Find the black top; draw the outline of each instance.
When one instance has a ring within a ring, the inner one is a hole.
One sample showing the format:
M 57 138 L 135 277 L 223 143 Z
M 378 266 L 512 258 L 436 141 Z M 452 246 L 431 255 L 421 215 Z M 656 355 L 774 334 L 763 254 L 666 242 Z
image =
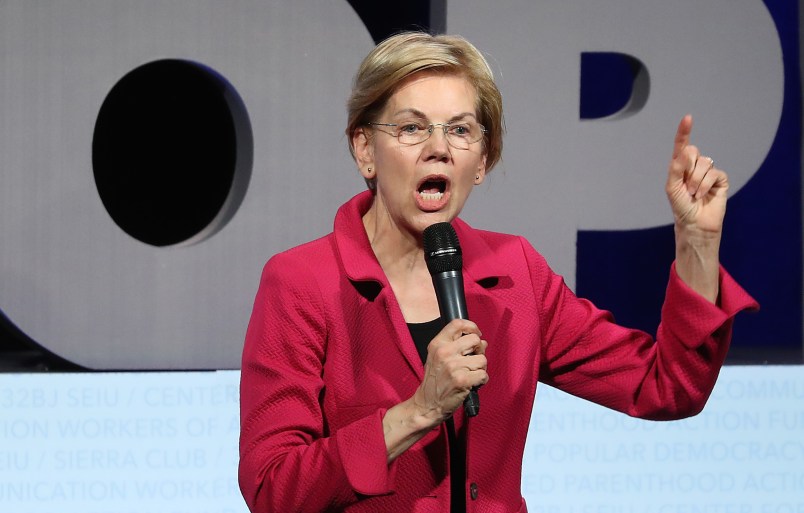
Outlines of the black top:
M 465 472 L 466 459 L 465 446 L 459 434 L 455 432 L 453 418 L 446 419 L 448 437 L 451 481 L 450 483 L 451 493 L 450 513 L 466 513 Z M 442 329 L 444 324 L 440 317 L 431 321 L 423 323 L 408 323 L 408 327 L 422 362 L 426 362 L 428 345 Z

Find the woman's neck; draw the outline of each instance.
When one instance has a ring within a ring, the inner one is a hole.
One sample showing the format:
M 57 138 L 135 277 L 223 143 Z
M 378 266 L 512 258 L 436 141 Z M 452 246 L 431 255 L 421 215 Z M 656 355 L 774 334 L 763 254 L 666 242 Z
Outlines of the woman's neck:
M 417 323 L 433 320 L 439 316 L 438 306 L 431 278 L 424 259 L 420 236 L 415 235 L 390 222 L 390 218 L 379 217 L 373 206 L 363 217 L 363 223 L 372 249 L 390 284 L 406 322 Z
M 402 274 L 408 275 L 422 270 L 426 271 L 426 265 L 424 260 L 420 234 L 415 234 L 394 222 L 389 214 L 383 215 L 377 207 L 375 202 L 362 218 L 363 222 L 371 247 L 384 271 L 387 276 Z

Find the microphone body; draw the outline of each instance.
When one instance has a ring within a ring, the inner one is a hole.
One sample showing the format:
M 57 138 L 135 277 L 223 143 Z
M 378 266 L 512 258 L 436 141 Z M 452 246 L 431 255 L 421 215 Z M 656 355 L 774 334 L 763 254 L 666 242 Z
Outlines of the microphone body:
M 425 259 L 432 278 L 441 317 L 447 323 L 455 319 L 468 319 L 462 273 L 462 255 L 457 235 L 451 225 L 446 222 L 432 224 L 424 230 L 423 236 Z M 477 387 L 473 387 L 464 401 L 465 414 L 470 417 L 476 416 L 479 412 L 479 398 Z
M 460 270 L 449 271 L 439 272 L 431 275 L 436 293 L 441 317 L 447 322 L 456 319 L 469 319 L 465 302 L 465 297 L 462 274 Z

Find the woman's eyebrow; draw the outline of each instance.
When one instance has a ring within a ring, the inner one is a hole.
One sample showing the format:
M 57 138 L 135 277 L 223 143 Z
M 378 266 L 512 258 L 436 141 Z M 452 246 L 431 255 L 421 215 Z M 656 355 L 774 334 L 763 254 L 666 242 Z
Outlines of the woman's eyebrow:
M 413 108 L 404 108 L 394 113 L 392 117 L 396 117 L 405 114 L 410 114 L 414 116 L 422 119 L 429 120 L 429 117 L 425 114 L 417 109 Z M 472 112 L 464 112 L 454 116 L 446 122 L 449 123 L 469 117 L 476 118 L 476 114 Z
M 417 117 L 424 119 L 428 119 L 426 115 L 422 112 L 414 108 L 404 108 L 394 113 L 392 117 L 396 117 L 405 114 L 411 114 Z
M 467 117 L 471 117 L 476 119 L 476 117 L 475 113 L 471 112 L 465 112 L 454 116 L 448 120 L 448 123 L 463 119 Z

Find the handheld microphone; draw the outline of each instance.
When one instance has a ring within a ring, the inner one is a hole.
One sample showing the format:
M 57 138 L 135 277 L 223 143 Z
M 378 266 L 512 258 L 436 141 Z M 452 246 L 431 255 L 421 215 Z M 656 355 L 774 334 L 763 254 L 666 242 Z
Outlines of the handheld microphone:
M 447 323 L 455 319 L 468 319 L 462 275 L 462 253 L 457 235 L 451 224 L 447 222 L 441 222 L 428 226 L 423 233 L 423 244 L 425 260 L 433 281 L 440 313 L 443 320 Z M 480 406 L 477 387 L 472 387 L 469 394 L 465 399 L 464 406 L 467 416 L 472 417 L 478 415 Z

